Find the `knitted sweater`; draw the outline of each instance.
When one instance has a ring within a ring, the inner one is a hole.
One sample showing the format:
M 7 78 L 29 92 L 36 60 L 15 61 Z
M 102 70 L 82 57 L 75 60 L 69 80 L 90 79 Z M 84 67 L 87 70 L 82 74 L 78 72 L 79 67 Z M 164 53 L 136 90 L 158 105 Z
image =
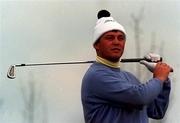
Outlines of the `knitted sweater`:
M 170 82 L 169 78 L 163 85 L 159 79 L 153 78 L 148 81 L 144 84 L 140 83 L 140 81 L 130 73 L 117 68 L 112 68 L 100 63 L 94 62 L 90 67 L 84 76 L 82 81 L 81 96 L 83 107 L 85 123 L 148 123 L 148 117 L 156 119 L 162 119 L 166 111 L 168 105 L 170 89 Z

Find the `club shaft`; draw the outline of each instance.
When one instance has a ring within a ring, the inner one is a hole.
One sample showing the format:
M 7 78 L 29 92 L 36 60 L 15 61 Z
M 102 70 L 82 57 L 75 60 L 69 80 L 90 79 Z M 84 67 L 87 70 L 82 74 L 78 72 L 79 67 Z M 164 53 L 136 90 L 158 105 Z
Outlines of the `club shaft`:
M 56 65 L 71 64 L 84 64 L 93 63 L 96 61 L 76 61 L 74 62 L 61 62 L 47 63 L 41 63 L 27 64 L 16 64 L 15 67 L 32 66 L 37 66 L 52 65 Z M 125 63 L 136 62 L 140 62 L 142 60 L 146 60 L 147 62 L 147 59 L 143 58 L 130 58 L 128 59 L 121 59 L 120 62 Z
M 125 63 L 136 62 L 140 62 L 142 60 L 150 61 L 148 59 L 142 58 L 131 58 L 129 59 L 121 59 L 120 62 Z
M 74 62 L 61 62 L 47 63 L 41 63 L 27 64 L 17 64 L 14 66 L 18 67 L 29 66 L 39 66 L 52 65 L 57 65 L 70 64 L 85 64 L 92 63 L 95 61 L 78 61 Z

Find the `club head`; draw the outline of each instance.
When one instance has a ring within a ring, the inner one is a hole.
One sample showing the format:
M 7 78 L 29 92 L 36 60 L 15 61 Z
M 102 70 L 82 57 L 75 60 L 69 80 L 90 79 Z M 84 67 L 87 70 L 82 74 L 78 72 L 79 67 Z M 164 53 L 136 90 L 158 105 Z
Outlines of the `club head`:
M 15 68 L 16 66 L 15 65 L 11 65 L 8 71 L 7 76 L 9 79 L 14 79 L 16 77 L 15 72 Z

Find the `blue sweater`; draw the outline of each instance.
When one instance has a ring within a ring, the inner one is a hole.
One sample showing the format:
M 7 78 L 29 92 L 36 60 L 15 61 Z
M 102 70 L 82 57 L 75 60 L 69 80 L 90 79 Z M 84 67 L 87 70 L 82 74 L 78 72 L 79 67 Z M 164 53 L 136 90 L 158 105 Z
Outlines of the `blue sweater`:
M 166 111 L 168 105 L 170 89 L 170 81 L 168 78 L 167 82 L 162 85 L 159 79 L 153 78 L 144 84 L 140 83 L 140 81 L 135 78 L 131 73 L 123 71 L 119 69 L 106 66 L 100 63 L 94 62 L 90 67 L 83 78 L 81 92 L 81 96 L 83 107 L 85 123 L 148 123 L 148 117 L 156 119 L 162 119 Z

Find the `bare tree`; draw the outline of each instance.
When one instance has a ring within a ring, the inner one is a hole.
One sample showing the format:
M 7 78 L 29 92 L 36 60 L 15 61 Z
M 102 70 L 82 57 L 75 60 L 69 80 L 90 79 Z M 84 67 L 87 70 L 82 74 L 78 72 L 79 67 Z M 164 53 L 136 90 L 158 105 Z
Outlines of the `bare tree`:
M 141 50 L 139 50 L 144 48 L 142 46 L 141 48 L 141 43 L 139 42 L 142 42 L 140 38 L 142 33 L 142 30 L 140 26 L 143 19 L 144 8 L 142 8 L 139 13 L 140 14 L 136 15 L 132 14 L 131 17 L 133 21 L 134 26 L 133 27 L 134 35 L 135 45 L 136 57 L 141 57 Z M 162 57 L 163 57 L 164 49 L 164 42 L 161 42 L 160 48 L 158 49 L 156 42 L 157 42 L 156 39 L 156 33 L 154 32 L 152 33 L 151 34 L 151 42 L 150 47 L 148 51 L 149 52 L 155 52 L 157 50 Z M 150 77 L 151 75 L 152 77 L 152 73 L 151 73 L 148 71 L 143 71 L 143 74 L 142 74 L 140 65 L 138 63 L 136 66 L 137 75 L 140 79 L 144 80 Z M 164 119 L 163 121 L 161 120 L 155 120 L 151 119 L 150 122 L 151 123 L 162 123 L 162 122 L 166 120 Z
M 151 34 L 151 39 L 150 52 L 154 52 L 155 51 L 157 46 L 156 45 L 156 34 L 157 33 L 153 32 Z
M 136 51 L 135 49 L 136 53 L 136 57 L 141 57 L 141 42 L 140 44 L 141 40 L 140 37 L 142 33 L 141 27 L 140 26 L 143 19 L 144 8 L 143 7 L 137 15 L 133 14 L 132 13 L 131 17 L 133 21 L 133 29 L 134 33 L 135 47 Z M 141 77 L 141 67 L 137 64 L 136 67 L 137 75 L 140 79 Z
M 22 86 L 20 87 L 22 98 L 23 104 L 23 109 L 22 113 L 23 119 L 24 120 L 23 123 L 41 123 L 48 123 L 47 106 L 46 101 L 43 97 L 42 94 L 42 90 L 41 88 L 37 88 L 37 83 L 32 79 L 33 77 L 31 76 L 31 79 L 28 81 L 26 86 Z

